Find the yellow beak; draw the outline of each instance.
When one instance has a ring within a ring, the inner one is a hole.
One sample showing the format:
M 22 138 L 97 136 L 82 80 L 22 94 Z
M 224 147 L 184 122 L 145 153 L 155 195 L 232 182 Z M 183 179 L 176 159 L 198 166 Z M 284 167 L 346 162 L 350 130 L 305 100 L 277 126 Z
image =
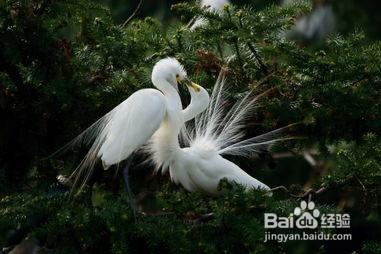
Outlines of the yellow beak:
M 193 82 L 187 78 L 185 78 L 185 79 L 179 82 L 179 83 L 183 83 L 194 90 L 195 92 L 199 92 L 200 90 L 200 86 L 197 84 Z
M 200 86 L 197 84 L 193 82 L 191 82 L 188 86 L 192 88 L 195 92 L 199 92 L 200 90 Z

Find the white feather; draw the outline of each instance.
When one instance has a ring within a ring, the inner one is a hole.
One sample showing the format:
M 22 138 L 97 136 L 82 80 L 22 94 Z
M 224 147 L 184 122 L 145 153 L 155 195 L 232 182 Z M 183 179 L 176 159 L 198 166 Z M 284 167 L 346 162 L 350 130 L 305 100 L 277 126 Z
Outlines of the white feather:
M 176 59 L 167 58 L 158 62 L 153 69 L 152 76 L 152 82 L 160 91 L 152 89 L 144 89 L 136 92 L 90 127 L 70 144 L 93 142 L 89 151 L 71 177 L 75 177 L 75 183 L 82 181 L 81 189 L 90 176 L 99 157 L 105 167 L 119 163 L 125 159 L 149 140 L 146 146 L 157 169 L 162 169 L 163 173 L 169 169 L 171 179 L 190 191 L 200 190 L 212 194 L 218 194 L 218 184 L 221 179 L 225 178 L 243 185 L 247 188 L 258 188 L 269 189 L 269 187 L 246 173 L 236 165 L 221 156 L 221 154 L 235 154 L 244 155 L 272 142 L 280 140 L 281 129 L 249 139 L 243 140 L 245 123 L 255 107 L 258 99 L 266 93 L 253 97 L 249 92 L 230 109 L 226 112 L 227 91 L 225 85 L 225 72 L 222 71 L 213 90 L 211 99 L 205 89 L 193 83 L 187 83 L 192 97 L 191 104 L 183 111 L 180 97 L 177 91 L 177 83 L 178 79 L 188 80 L 184 69 Z M 190 147 L 181 148 L 179 142 L 179 135 L 185 121 L 196 117 L 194 129 L 190 130 L 184 130 L 184 139 L 190 142 Z
M 143 89 L 134 93 L 124 101 L 104 116 L 97 121 L 73 140 L 53 155 L 66 150 L 74 146 L 83 144 L 91 146 L 87 154 L 68 179 L 74 178 L 74 187 L 80 186 L 80 191 L 91 175 L 98 160 L 102 161 L 104 169 L 121 162 L 126 159 L 135 151 L 142 147 L 153 135 L 159 128 L 167 123 L 164 119 L 170 117 L 172 111 L 181 111 L 181 103 L 177 91 L 177 77 L 182 79 L 186 77 L 186 73 L 184 69 L 176 59 L 172 58 L 166 58 L 157 62 L 154 67 L 152 73 L 152 81 L 155 87 L 159 89 Z M 182 125 L 183 121 L 181 117 L 176 125 Z
M 259 105 L 258 100 L 267 94 L 270 90 L 253 97 L 253 92 L 249 92 L 240 99 L 228 110 L 228 97 L 229 90 L 226 86 L 225 74 L 225 70 L 222 70 L 213 89 L 209 106 L 201 115 L 196 117 L 194 125 L 187 125 L 185 130 L 181 133 L 188 133 L 187 137 L 182 138 L 187 140 L 191 147 L 207 150 L 215 151 L 219 154 L 223 155 L 228 155 L 251 156 L 255 153 L 264 152 L 270 145 L 279 141 L 290 139 L 291 138 L 284 135 L 294 124 L 289 125 L 252 138 L 244 139 L 246 135 L 246 123 L 251 118 L 254 111 Z
M 75 178 L 74 184 L 82 187 L 87 182 L 93 171 L 97 160 L 101 159 L 104 169 L 108 169 L 112 165 L 117 164 L 129 157 L 132 153 L 143 145 L 159 127 L 165 115 L 166 109 L 166 103 L 163 94 L 154 89 L 143 89 L 136 92 L 99 120 L 73 141 L 78 142 L 82 140 L 86 142 L 94 141 L 87 154 L 69 178 Z
M 227 0 L 201 0 L 200 2 L 200 6 L 201 8 L 205 8 L 212 12 L 221 12 L 222 10 L 225 5 L 229 5 L 231 3 Z M 208 22 L 205 18 L 201 17 L 196 17 L 198 18 L 193 19 L 194 21 L 192 25 L 189 24 L 190 28 L 188 28 L 192 31 L 196 29 L 197 28 L 206 26 L 208 23 Z

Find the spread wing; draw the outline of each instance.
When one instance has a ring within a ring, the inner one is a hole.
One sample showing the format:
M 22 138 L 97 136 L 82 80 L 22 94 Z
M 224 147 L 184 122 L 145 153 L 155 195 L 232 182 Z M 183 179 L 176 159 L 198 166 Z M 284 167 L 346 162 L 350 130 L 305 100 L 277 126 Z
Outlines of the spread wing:
M 106 170 L 110 166 L 118 163 L 129 157 L 132 153 L 146 143 L 153 134 L 159 127 L 166 113 L 166 102 L 163 94 L 157 90 L 153 89 L 143 89 L 136 92 L 96 122 L 71 142 L 63 148 L 66 149 L 71 146 L 83 143 L 88 144 L 92 143 L 91 147 L 84 158 L 76 169 L 68 179 L 74 178 L 74 185 L 78 187 L 79 181 L 82 188 L 92 173 L 97 159 L 100 158 Z

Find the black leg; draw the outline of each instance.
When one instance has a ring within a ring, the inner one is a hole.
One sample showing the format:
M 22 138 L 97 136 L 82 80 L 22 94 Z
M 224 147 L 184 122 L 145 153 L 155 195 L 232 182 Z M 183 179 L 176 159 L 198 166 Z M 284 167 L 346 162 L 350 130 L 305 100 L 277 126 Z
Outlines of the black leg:
M 123 175 L 126 187 L 129 200 L 131 208 L 132 209 L 135 221 L 136 221 L 136 213 L 137 209 L 136 205 L 136 201 L 130 187 L 129 178 L 129 169 L 134 155 L 132 154 L 127 160 L 126 166 L 125 167 L 123 171 Z

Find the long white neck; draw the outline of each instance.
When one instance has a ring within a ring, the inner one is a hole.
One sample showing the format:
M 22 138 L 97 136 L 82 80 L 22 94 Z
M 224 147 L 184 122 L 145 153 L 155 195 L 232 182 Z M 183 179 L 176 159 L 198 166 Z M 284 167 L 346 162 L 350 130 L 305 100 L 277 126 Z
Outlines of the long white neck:
M 181 128 L 184 123 L 184 119 L 182 113 L 182 105 L 180 97 L 177 91 L 173 87 L 173 89 L 164 93 L 166 99 L 167 105 L 167 109 L 166 116 L 159 130 L 161 136 L 162 142 L 168 149 L 172 150 L 180 148 L 178 138 Z
M 184 122 L 188 121 L 194 118 L 199 114 L 201 113 L 208 107 L 210 100 L 209 94 L 207 92 L 203 87 L 199 86 L 198 87 L 199 91 L 195 91 L 191 88 L 189 88 L 189 91 L 191 95 L 191 101 L 189 105 L 183 110 Z
M 153 159 L 156 165 L 164 171 L 168 168 L 173 160 L 181 149 L 179 143 L 179 134 L 185 122 L 193 118 L 207 108 L 210 98 L 206 90 L 200 86 L 197 86 L 198 90 L 196 91 L 189 87 L 189 91 L 191 95 L 191 102 L 186 109 L 182 110 L 182 105 L 180 97 L 176 89 L 168 83 L 164 87 L 165 81 L 155 85 L 162 91 L 165 96 L 167 104 L 167 109 L 166 116 L 159 129 L 155 133 L 152 138 L 149 147 L 149 149 L 153 155 Z
M 180 150 L 180 147 L 178 138 L 181 128 L 184 124 L 184 120 L 182 112 L 182 106 L 180 97 L 176 89 L 169 84 L 162 90 L 163 84 L 161 82 L 161 86 L 157 86 L 163 93 L 165 97 L 167 105 L 165 118 L 160 127 L 154 134 L 149 145 L 149 150 L 153 155 L 153 159 L 158 168 L 163 167 L 161 168 L 166 169 L 170 164 L 172 160 L 175 153 Z

